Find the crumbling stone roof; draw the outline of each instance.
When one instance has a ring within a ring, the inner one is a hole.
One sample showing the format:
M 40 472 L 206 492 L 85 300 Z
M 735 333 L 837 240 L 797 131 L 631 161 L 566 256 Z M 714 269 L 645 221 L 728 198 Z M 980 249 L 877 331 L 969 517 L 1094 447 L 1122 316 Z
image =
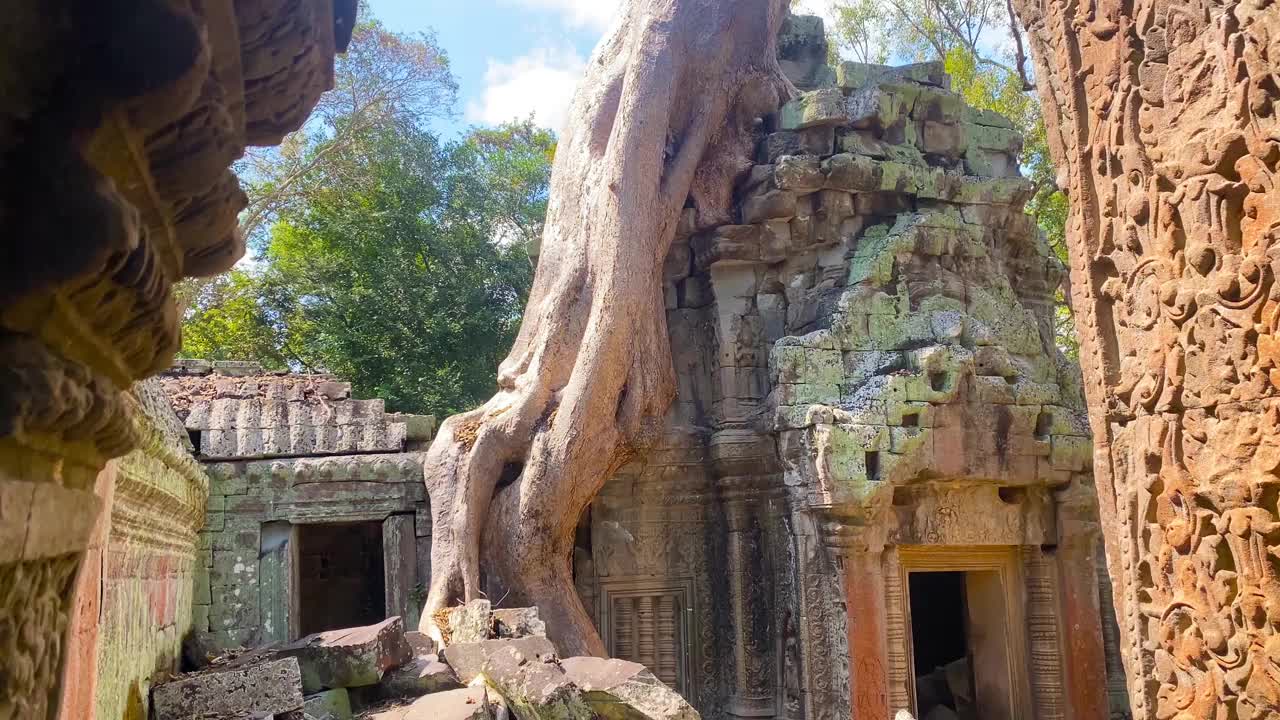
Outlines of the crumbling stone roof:
M 160 379 L 176 413 L 198 444 L 197 454 L 204 458 L 246 459 L 250 458 L 400 452 L 406 450 L 406 441 L 424 434 L 429 437 L 435 423 L 431 417 L 386 413 L 383 399 L 353 399 L 350 384 L 330 374 L 268 371 L 257 363 L 234 361 L 181 360 Z

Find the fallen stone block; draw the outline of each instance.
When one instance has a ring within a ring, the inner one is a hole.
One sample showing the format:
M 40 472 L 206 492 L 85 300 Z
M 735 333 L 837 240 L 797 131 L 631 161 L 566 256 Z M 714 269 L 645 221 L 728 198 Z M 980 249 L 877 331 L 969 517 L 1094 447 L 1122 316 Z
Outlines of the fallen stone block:
M 482 641 L 492 637 L 492 615 L 490 601 L 483 599 L 478 599 L 461 606 L 450 609 L 448 617 L 448 637 L 446 641 L 450 643 L 465 643 Z
M 409 704 L 382 709 L 362 716 L 362 720 L 495 720 L 494 705 L 489 699 L 487 690 L 483 685 L 430 694 Z
M 555 657 L 556 651 L 550 641 L 543 637 L 528 637 L 515 639 L 499 639 L 470 643 L 454 643 L 445 647 L 440 657 L 451 668 L 461 683 L 469 684 L 484 671 L 486 664 L 493 655 L 504 648 L 511 648 L 529 661 Z
M 412 652 L 415 657 L 420 656 L 437 654 L 437 648 L 434 640 L 429 636 L 421 632 L 415 630 L 405 632 L 405 637 L 411 648 Z
M 584 699 L 598 716 L 607 720 L 633 720 L 638 717 L 654 720 L 698 720 L 699 714 L 685 699 L 661 681 L 642 665 L 624 660 L 589 657 L 573 657 L 560 662 L 566 677 L 580 689 Z
M 317 633 L 267 653 L 269 657 L 295 657 L 301 670 L 303 692 L 315 693 L 325 689 L 359 687 L 379 683 L 386 671 L 407 663 L 412 657 L 412 651 L 405 635 L 401 619 L 395 616 L 379 624 Z
M 546 624 L 540 618 L 536 607 L 516 608 L 498 609 L 493 611 L 493 630 L 496 638 L 546 637 Z
M 408 663 L 387 672 L 377 687 L 377 694 L 383 698 L 411 698 L 462 687 L 452 668 L 440 661 L 436 655 L 417 656 Z
M 584 699 L 580 690 L 568 677 L 554 656 L 531 657 L 509 642 L 499 647 L 488 656 L 481 674 L 482 678 L 503 697 L 512 712 L 518 720 L 592 720 L 597 716 Z
M 176 680 L 156 686 L 152 693 L 152 709 L 155 720 L 222 720 L 226 718 L 258 717 L 289 712 L 300 708 L 303 704 L 302 684 L 299 663 L 292 657 L 250 666 L 209 672 Z
M 303 712 L 313 720 L 351 720 L 353 714 L 347 688 L 337 688 L 305 697 L 303 705 Z

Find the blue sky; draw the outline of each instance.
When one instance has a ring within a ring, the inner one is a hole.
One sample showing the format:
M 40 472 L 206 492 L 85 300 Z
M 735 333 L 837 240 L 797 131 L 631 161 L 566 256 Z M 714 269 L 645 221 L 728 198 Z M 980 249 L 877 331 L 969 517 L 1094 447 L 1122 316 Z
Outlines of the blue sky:
M 451 135 L 470 125 L 489 125 L 533 115 L 536 122 L 558 131 L 575 85 L 589 55 L 621 5 L 623 0 L 368 0 L 374 14 L 390 28 L 399 32 L 435 31 L 440 45 L 449 54 L 459 86 L 458 115 L 450 122 L 439 122 L 436 129 Z M 827 0 L 807 0 L 816 9 L 827 4 Z

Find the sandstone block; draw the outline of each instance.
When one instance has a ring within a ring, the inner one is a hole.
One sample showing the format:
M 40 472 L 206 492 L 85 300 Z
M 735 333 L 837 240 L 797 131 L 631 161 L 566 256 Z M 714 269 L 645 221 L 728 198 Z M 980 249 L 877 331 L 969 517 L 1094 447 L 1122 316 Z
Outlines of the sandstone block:
M 492 615 L 490 602 L 485 599 L 476 599 L 464 605 L 450 609 L 448 617 L 449 631 L 449 642 L 465 643 L 476 642 L 490 638 L 492 630 Z
M 575 657 L 564 660 L 561 664 L 567 677 L 580 688 L 586 701 L 598 716 L 610 720 L 628 720 L 637 716 L 653 720 L 698 720 L 699 714 L 677 693 L 663 683 L 642 665 L 624 660 L 589 657 Z
M 508 644 L 495 648 L 486 659 L 483 670 L 484 680 L 499 692 L 518 718 L 530 720 L 592 720 L 596 716 L 583 698 L 580 690 L 566 675 L 559 663 L 551 656 L 531 656 L 517 647 Z
M 347 688 L 338 688 L 307 696 L 304 700 L 302 711 L 313 720 L 351 720 L 353 714 Z
M 312 635 L 276 650 L 269 651 L 267 656 L 295 658 L 301 670 L 303 690 L 310 693 L 326 689 L 343 687 L 350 688 L 376 684 L 381 680 L 386 671 L 407 663 L 412 656 L 400 617 L 394 617 L 375 625 L 323 632 Z
M 437 653 L 435 641 L 429 636 L 416 630 L 405 632 L 405 637 L 411 648 L 412 652 L 415 657 L 427 655 L 433 655 Z
M 900 81 L 904 80 L 945 89 L 950 89 L 950 79 L 942 62 L 929 62 L 893 67 L 883 65 L 853 62 L 842 62 L 835 69 L 837 87 L 846 91 L 859 89 L 883 81 Z
M 485 687 L 478 686 L 436 693 L 422 697 L 410 704 L 382 710 L 363 716 L 364 720 L 494 720 L 494 706 Z
M 452 669 L 435 655 L 417 656 L 405 665 L 391 670 L 386 673 L 379 684 L 376 695 L 383 698 L 410 698 L 462 687 Z
M 155 720 L 217 720 L 283 713 L 301 708 L 303 701 L 299 663 L 292 657 L 261 664 L 199 674 L 159 685 L 152 691 L 152 711 Z
M 866 157 L 841 152 L 823 161 L 822 169 L 826 177 L 826 187 L 849 192 L 867 192 L 880 190 L 883 172 L 881 163 Z
M 920 141 L 920 148 L 923 152 L 952 159 L 958 158 L 965 153 L 968 147 L 969 138 L 965 131 L 965 127 L 957 123 L 950 123 L 930 121 L 924 121 Z
M 509 648 L 528 660 L 532 661 L 555 656 L 556 652 L 550 641 L 543 637 L 528 637 L 516 639 L 499 639 L 470 643 L 453 643 L 444 648 L 441 658 L 454 672 L 461 683 L 468 684 L 483 672 L 490 657 L 504 648 Z
M 493 610 L 493 626 L 495 637 L 500 638 L 546 637 L 546 624 L 540 618 L 536 607 L 510 608 Z
M 824 88 L 805 93 L 784 105 L 779 114 L 779 128 L 783 130 L 801 130 L 806 128 L 824 125 L 838 125 L 844 123 L 847 118 L 843 93 L 834 88 Z
M 742 204 L 742 220 L 745 225 L 772 219 L 784 219 L 794 217 L 796 213 L 796 197 L 793 192 L 782 190 L 769 190 L 763 193 L 750 195 Z
M 803 192 L 810 192 L 819 190 L 823 185 L 825 179 L 821 171 L 819 160 L 816 156 L 809 155 L 781 156 L 774 165 L 773 178 L 775 183 L 779 189 Z

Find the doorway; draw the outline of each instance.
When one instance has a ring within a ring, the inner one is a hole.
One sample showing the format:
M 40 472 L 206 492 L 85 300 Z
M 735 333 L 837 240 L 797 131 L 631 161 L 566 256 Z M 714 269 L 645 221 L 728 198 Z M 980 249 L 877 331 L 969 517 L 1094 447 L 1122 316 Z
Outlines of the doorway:
M 915 702 L 918 717 L 924 720 L 1013 720 L 1012 669 L 1010 665 L 1010 618 L 1001 572 L 993 570 L 938 571 L 908 571 L 909 618 Z
M 382 524 L 376 521 L 338 524 L 311 524 L 298 526 L 298 592 L 295 601 L 298 612 L 300 632 L 303 636 L 322 631 L 373 624 L 385 619 L 385 578 Z
M 909 574 L 909 589 L 913 668 L 915 676 L 916 707 L 920 718 L 958 718 L 962 720 L 976 720 L 969 641 L 968 612 L 966 605 L 965 572 L 914 572 Z

